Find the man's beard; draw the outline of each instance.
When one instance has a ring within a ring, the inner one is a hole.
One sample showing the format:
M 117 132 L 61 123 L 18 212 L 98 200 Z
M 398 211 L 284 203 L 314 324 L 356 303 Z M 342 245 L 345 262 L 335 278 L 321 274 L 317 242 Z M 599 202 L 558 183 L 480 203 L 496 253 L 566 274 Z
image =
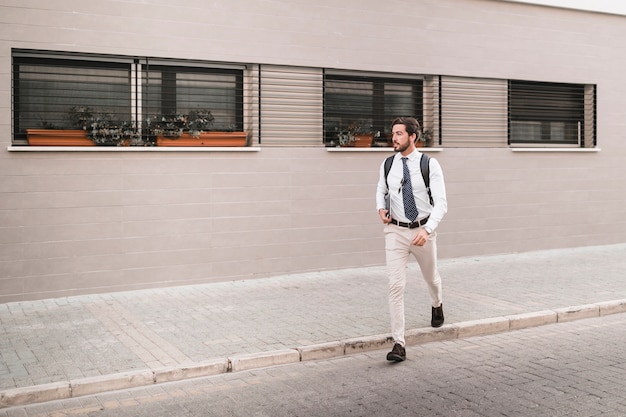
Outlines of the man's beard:
M 408 142 L 404 145 L 399 145 L 401 144 L 394 145 L 394 151 L 402 153 L 403 152 L 409 148 L 410 144 L 410 142 Z

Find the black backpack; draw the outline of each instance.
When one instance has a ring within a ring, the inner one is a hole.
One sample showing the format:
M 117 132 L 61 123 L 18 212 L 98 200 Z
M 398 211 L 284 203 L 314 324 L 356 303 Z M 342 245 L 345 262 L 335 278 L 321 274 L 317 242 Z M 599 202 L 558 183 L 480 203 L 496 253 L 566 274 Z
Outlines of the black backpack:
M 420 161 L 421 172 L 429 197 L 430 205 L 433 206 L 433 200 L 430 188 L 429 169 L 429 162 L 430 158 L 427 154 L 422 154 Z M 387 186 L 387 195 L 388 193 L 388 185 L 387 180 L 388 174 L 392 166 L 395 155 L 393 155 L 385 159 L 384 167 L 384 171 L 385 179 Z

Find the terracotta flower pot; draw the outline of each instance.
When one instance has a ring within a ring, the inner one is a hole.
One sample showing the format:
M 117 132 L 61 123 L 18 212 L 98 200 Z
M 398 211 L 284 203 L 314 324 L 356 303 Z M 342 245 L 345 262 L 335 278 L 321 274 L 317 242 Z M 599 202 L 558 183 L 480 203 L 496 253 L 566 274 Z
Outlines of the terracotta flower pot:
M 350 142 L 349 146 L 352 147 L 371 147 L 373 140 L 373 134 L 358 134 L 354 136 L 356 140 L 352 142 Z
M 27 129 L 27 139 L 30 146 L 95 146 L 95 144 L 92 140 L 88 138 L 84 130 L 67 130 L 45 129 Z
M 171 137 L 157 136 L 157 146 L 184 147 L 197 147 L 201 146 L 216 147 L 242 147 L 246 145 L 247 140 L 247 136 L 246 132 L 203 132 L 197 138 L 188 133 L 184 133 L 179 137 Z

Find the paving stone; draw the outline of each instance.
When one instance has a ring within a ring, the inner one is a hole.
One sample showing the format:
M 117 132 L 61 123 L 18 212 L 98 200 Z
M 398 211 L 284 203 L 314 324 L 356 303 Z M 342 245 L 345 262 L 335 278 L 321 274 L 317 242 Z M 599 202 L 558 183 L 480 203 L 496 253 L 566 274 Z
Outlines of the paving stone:
M 218 364 L 234 357 L 238 370 L 281 363 L 362 352 L 390 347 L 386 273 L 383 266 L 278 276 L 261 279 L 132 291 L 0 304 L 0 395 L 22 388 L 31 393 L 46 384 L 70 385 L 70 381 L 87 381 L 114 375 L 139 375 L 132 383 L 154 384 L 156 375 L 159 382 L 201 372 L 202 365 L 215 360 Z M 416 264 L 409 264 L 406 297 L 407 346 L 418 346 L 438 341 L 443 353 L 459 338 L 547 325 L 556 320 L 563 322 L 594 316 L 610 316 L 626 311 L 626 281 L 622 276 L 626 266 L 626 244 L 553 250 L 506 255 L 446 259 L 439 261 L 443 282 L 446 323 L 441 329 L 430 329 L 430 304 L 427 290 Z M 89 384 L 78 385 L 71 395 L 90 392 Z

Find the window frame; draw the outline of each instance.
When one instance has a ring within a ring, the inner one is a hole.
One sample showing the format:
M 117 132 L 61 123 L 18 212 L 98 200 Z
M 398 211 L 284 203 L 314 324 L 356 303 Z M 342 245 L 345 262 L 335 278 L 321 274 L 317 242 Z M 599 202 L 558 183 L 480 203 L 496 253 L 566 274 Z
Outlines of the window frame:
M 367 73 L 324 71 L 323 82 L 323 136 L 322 140 L 325 147 L 333 147 L 338 146 L 337 135 L 339 130 L 346 129 L 351 122 L 371 121 L 371 129 L 374 136 L 373 146 L 389 146 L 389 142 L 391 130 L 391 121 L 398 116 L 411 116 L 416 118 L 423 127 L 424 107 L 424 79 L 422 75 L 408 76 L 383 74 L 377 75 Z M 349 83 L 371 83 L 371 93 L 372 103 L 368 114 L 351 111 L 349 106 L 338 106 L 339 101 L 331 104 L 328 92 L 328 86 L 330 82 Z M 413 108 L 405 114 L 386 114 L 385 108 L 386 86 L 401 85 L 412 88 L 410 101 Z M 328 109 L 332 106 L 341 107 L 348 107 L 348 111 L 334 112 Z M 330 122 L 331 117 L 342 120 L 338 126 Z
M 103 108 L 100 90 L 108 92 L 108 85 L 100 82 L 100 78 L 106 78 L 108 69 L 118 71 L 113 82 L 120 86 L 117 101 L 125 104 L 110 108 L 117 119 L 127 121 L 137 136 L 142 138 L 142 146 L 151 145 L 154 138 L 148 135 L 146 111 L 149 100 L 149 71 L 167 71 L 175 86 L 173 100 L 169 101 L 170 107 L 165 110 L 160 102 L 156 112 L 161 114 L 179 112 L 181 99 L 187 102 L 187 107 L 193 107 L 192 98 L 200 104 L 222 99 L 223 108 L 217 108 L 217 113 L 229 113 L 228 123 L 216 119 L 215 130 L 228 124 L 222 131 L 244 131 L 245 114 L 244 89 L 245 65 L 219 64 L 209 62 L 185 60 L 165 60 L 148 57 L 131 57 L 95 54 L 12 49 L 12 145 L 28 145 L 27 129 L 39 129 L 49 127 L 56 129 L 74 129 L 66 113 L 74 106 L 89 107 L 93 109 Z M 221 92 L 213 97 L 208 94 L 199 94 L 189 93 L 185 96 L 175 92 L 184 84 L 188 84 L 184 89 L 195 92 L 199 85 L 208 91 L 212 89 Z M 27 64 L 33 75 L 31 85 L 25 85 Z M 176 74 L 195 74 L 182 82 Z M 32 111 L 23 106 L 23 102 L 33 102 Z M 32 121 L 24 123 L 24 117 L 30 114 Z M 90 94 L 88 86 L 96 86 Z M 62 90 L 64 83 L 71 88 Z M 34 113 L 42 120 L 35 120 Z M 95 69 L 90 74 L 89 69 Z
M 153 71 L 168 74 L 167 80 L 167 84 L 161 82 L 160 92 L 161 102 L 159 114 L 167 114 L 186 113 L 190 110 L 179 104 L 177 97 L 177 90 L 182 87 L 176 78 L 177 74 L 194 74 L 219 77 L 224 76 L 229 76 L 234 78 L 233 87 L 229 87 L 236 93 L 233 96 L 234 105 L 233 108 L 233 116 L 234 122 L 231 127 L 223 129 L 233 129 L 239 131 L 244 130 L 244 102 L 243 104 L 244 90 L 243 81 L 244 77 L 243 70 L 239 69 L 193 66 L 186 65 L 182 62 L 174 66 L 170 63 L 146 64 L 142 66 L 140 70 L 142 75 L 143 106 L 138 108 L 141 113 L 141 118 L 146 120 L 146 116 L 151 116 L 150 111 L 147 111 L 150 105 L 147 99 L 149 92 L 144 90 L 151 87 L 148 73 Z M 174 93 L 163 93 L 167 89 L 174 90 Z M 208 79 L 203 82 L 210 82 Z M 144 81 L 148 82 L 147 86 Z M 166 96 L 170 96 L 169 100 Z
M 58 72 L 59 73 L 46 73 L 50 76 L 64 76 L 65 82 L 72 77 L 79 76 L 80 69 L 90 69 L 125 71 L 127 75 L 126 84 L 128 82 L 127 97 L 122 100 L 128 100 L 128 116 L 130 116 L 132 98 L 130 82 L 132 61 L 126 60 L 99 60 L 94 57 L 85 56 L 78 58 L 72 55 L 62 55 L 40 54 L 36 52 L 26 52 L 13 54 L 12 71 L 12 131 L 14 144 L 27 144 L 26 129 L 33 128 L 39 128 L 43 126 L 25 126 L 23 130 L 19 121 L 21 116 L 21 102 L 27 98 L 20 92 L 22 85 L 21 80 L 25 72 L 19 69 L 23 66 L 69 68 L 73 68 L 77 70 L 75 74 Z M 46 120 L 41 122 L 44 127 L 48 124 L 53 125 L 58 122 L 69 123 L 65 117 L 52 117 L 52 123 Z M 46 72 L 32 72 L 41 76 L 45 76 Z M 74 105 L 83 105 L 76 102 L 79 98 L 75 97 Z M 61 128 L 70 128 L 65 123 Z M 70 94 L 75 90 L 65 90 Z M 45 114 L 56 113 L 52 110 Z M 48 106 L 54 109 L 54 103 Z M 116 106 L 121 109 L 126 106 Z M 51 87 L 48 91 L 54 91 Z
M 596 96 L 596 85 L 519 80 L 508 80 L 507 129 L 507 142 L 509 146 L 582 147 L 596 147 L 596 114 L 595 110 Z

